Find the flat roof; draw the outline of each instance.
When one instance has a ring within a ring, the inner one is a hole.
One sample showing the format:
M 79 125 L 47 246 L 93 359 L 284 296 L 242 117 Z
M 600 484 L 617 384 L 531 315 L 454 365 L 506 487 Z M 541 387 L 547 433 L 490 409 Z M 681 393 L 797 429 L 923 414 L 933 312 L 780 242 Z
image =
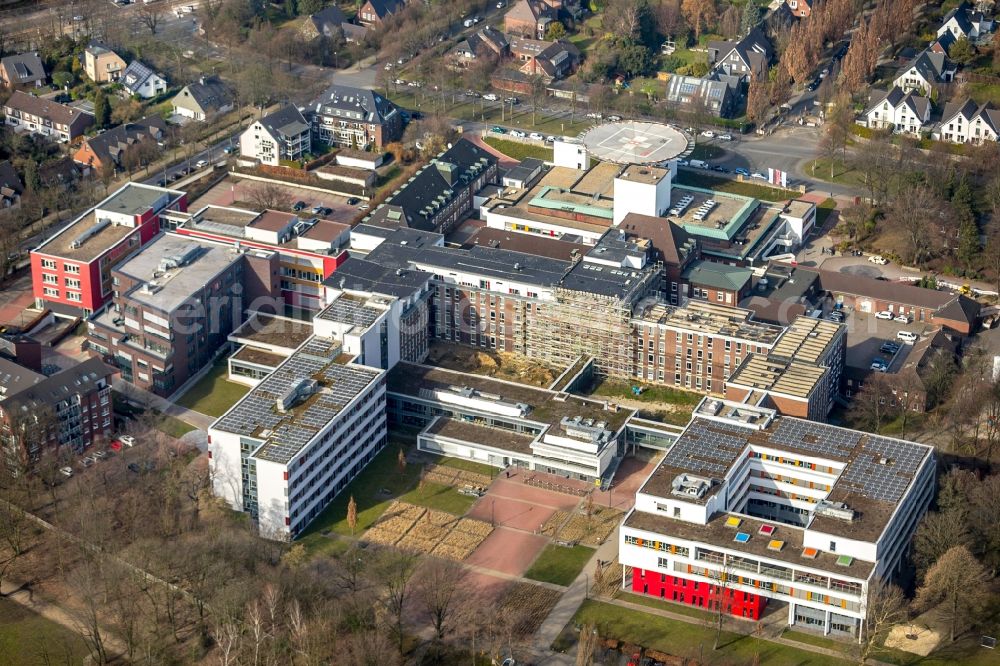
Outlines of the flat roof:
M 772 349 L 771 356 L 813 364 L 818 363 L 833 341 L 840 333 L 843 325 L 828 320 L 803 316 L 799 316 L 786 328 Z
M 750 354 L 726 381 L 726 383 L 758 390 L 766 390 L 798 398 L 808 398 L 816 386 L 829 370 L 824 367 L 809 364 L 783 360 L 756 354 Z
M 683 273 L 683 277 L 693 284 L 702 285 L 717 289 L 723 289 L 733 291 L 739 291 L 751 281 L 754 272 L 748 268 L 704 260 L 694 260 Z
M 260 212 L 230 207 L 208 205 L 193 213 L 192 220 L 195 224 L 212 223 L 225 225 L 238 228 L 242 237 L 242 230 L 261 215 Z
M 712 516 L 706 525 L 687 522 L 660 515 L 633 510 L 624 522 L 626 526 L 650 532 L 715 546 L 768 560 L 779 561 L 803 568 L 821 570 L 835 577 L 838 575 L 866 581 L 876 564 L 854 557 L 850 566 L 837 565 L 838 554 L 819 551 L 815 558 L 806 558 L 802 556 L 805 529 L 778 522 L 757 519 L 737 513 L 741 521 L 739 531 L 752 535 L 747 543 L 738 543 L 733 539 L 737 530 L 725 524 L 731 514 L 720 512 Z M 761 525 L 769 525 L 775 528 L 772 536 L 765 536 L 759 533 Z M 773 550 L 767 547 L 772 539 L 784 541 L 782 550 Z
M 400 362 L 388 374 L 388 391 L 406 395 L 419 396 L 422 389 L 441 389 L 448 390 L 454 387 L 466 387 L 510 401 L 527 404 L 531 407 L 525 419 L 542 422 L 559 427 L 563 417 L 572 418 L 576 416 L 607 422 L 607 429 L 617 433 L 631 414 L 631 410 L 620 408 L 615 411 L 607 410 L 603 402 L 472 374 L 423 365 Z
M 429 434 L 439 435 L 474 444 L 484 445 L 528 455 L 532 454 L 531 443 L 535 440 L 535 436 L 517 432 L 506 428 L 499 428 L 446 417 L 439 417 L 425 431 Z
M 630 164 L 623 169 L 617 177 L 622 180 L 638 183 L 653 184 L 657 183 L 669 175 L 669 170 L 663 168 L 651 166 L 643 166 L 634 164 Z
M 248 346 L 243 346 L 234 354 L 230 358 L 234 360 L 250 363 L 270 368 L 275 368 L 288 357 L 283 355 L 265 351 Z
M 255 228 L 277 232 L 287 227 L 290 223 L 292 219 L 298 217 L 294 214 L 271 210 L 265 210 L 249 225 Z
M 632 319 L 638 323 L 646 323 L 667 326 L 681 330 L 745 340 L 770 347 L 778 338 L 784 327 L 756 322 L 751 319 L 752 312 L 748 310 L 696 301 L 690 301 L 685 307 L 671 306 L 661 302 L 649 306 L 640 314 Z
M 190 238 L 168 233 L 148 244 L 136 255 L 119 266 L 115 270 L 143 283 L 126 294 L 128 299 L 151 306 L 163 312 L 170 313 L 193 295 L 204 288 L 218 275 L 240 260 L 242 255 L 233 252 L 230 248 L 208 243 L 199 242 Z M 186 261 L 181 265 L 164 270 L 160 263 L 178 257 L 186 257 Z
M 349 324 L 365 330 L 386 312 L 386 301 L 373 298 L 364 298 L 346 293 L 342 293 L 338 298 L 316 315 L 316 319 L 331 321 L 343 324 Z M 378 307 L 375 303 L 380 303 L 384 307 Z
M 586 131 L 582 138 L 590 153 L 602 161 L 623 164 L 654 164 L 677 158 L 690 152 L 694 146 L 694 141 L 682 131 L 664 123 L 633 121 L 622 121 L 598 125 Z
M 572 261 L 594 248 L 582 244 L 538 235 L 487 227 L 483 227 L 465 241 L 463 248 L 468 249 L 478 245 L 526 253 L 563 261 Z
M 684 197 L 691 197 L 691 201 L 679 215 L 670 215 L 666 216 L 690 233 L 698 236 L 720 240 L 733 240 L 750 216 L 761 205 L 758 200 L 750 197 L 687 186 L 673 185 L 671 195 L 671 206 L 673 210 Z M 703 215 L 698 212 L 710 201 L 713 202 L 709 210 Z
M 588 196 L 600 195 L 611 199 L 614 195 L 614 181 L 621 169 L 619 165 L 607 162 L 599 162 L 586 171 L 581 177 L 576 170 L 577 179 L 570 189 L 575 192 Z
M 36 252 L 79 261 L 92 261 L 133 232 L 137 227 L 110 223 L 100 213 L 104 212 L 137 217 L 152 209 L 162 209 L 182 196 L 183 192 L 135 183 L 129 183 L 63 227 L 39 246 Z M 75 241 L 79 241 L 79 247 L 74 247 Z
M 296 349 L 313 334 L 313 326 L 311 322 L 256 312 L 249 317 L 247 321 L 228 336 L 232 340 L 237 340 L 247 344 L 269 345 L 291 350 Z
M 828 460 L 844 466 L 826 499 L 831 502 L 843 502 L 856 513 L 851 521 L 814 514 L 808 527 L 825 533 L 866 540 L 877 540 L 923 464 L 933 454 L 933 448 L 925 445 L 792 417 L 775 415 L 774 410 L 761 410 L 737 403 L 706 398 L 695 411 L 691 421 L 639 492 L 661 497 L 671 497 L 672 481 L 680 474 L 688 473 L 707 478 L 723 478 L 732 466 L 742 460 L 748 447 L 759 447 Z
M 341 345 L 335 341 L 313 336 L 213 424 L 211 428 L 259 440 L 263 444 L 252 454 L 257 459 L 286 464 L 316 437 L 318 433 L 337 417 L 347 404 L 369 388 L 382 374 L 381 370 L 346 363 L 351 359 L 341 354 Z M 278 410 L 277 400 L 292 394 L 296 388 L 306 385 L 310 379 L 316 382 L 315 390 L 295 400 L 283 411 Z

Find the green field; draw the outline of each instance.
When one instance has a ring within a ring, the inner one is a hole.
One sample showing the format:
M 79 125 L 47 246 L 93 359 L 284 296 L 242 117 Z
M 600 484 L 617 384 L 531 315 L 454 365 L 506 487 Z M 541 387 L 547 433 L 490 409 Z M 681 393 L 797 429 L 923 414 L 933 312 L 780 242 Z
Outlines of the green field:
M 484 140 L 487 144 L 515 160 L 520 161 L 526 158 L 534 158 L 546 161 L 552 161 L 552 149 L 550 148 L 503 139 L 495 136 L 487 136 Z
M 816 219 L 815 225 L 817 230 L 822 229 L 830 215 L 836 208 L 836 204 L 835 200 L 831 198 L 827 198 L 817 206 Z
M 668 601 L 642 594 L 636 594 L 625 592 L 620 592 L 617 599 L 631 603 L 669 612 L 676 614 L 688 616 L 708 621 L 715 618 L 712 612 L 700 609 L 686 604 Z
M 460 494 L 452 487 L 428 482 L 399 497 L 400 500 L 432 509 L 440 510 L 457 515 L 462 515 L 467 512 L 475 501 L 475 497 Z
M 219 417 L 225 412 L 249 391 L 249 387 L 227 380 L 228 366 L 226 360 L 222 359 L 214 364 L 211 370 L 200 380 L 182 395 L 177 404 L 209 416 Z
M 661 651 L 673 655 L 719 666 L 742 666 L 746 664 L 757 663 L 773 666 L 824 666 L 845 665 L 853 663 L 740 634 L 723 631 L 719 649 L 712 651 L 717 632 L 708 626 L 675 620 L 652 614 L 628 609 L 613 604 L 586 600 L 552 648 L 563 651 L 570 649 L 576 637 L 573 627 L 592 623 L 602 638 L 613 638 L 628 643 Z
M 703 398 L 704 394 L 661 386 L 648 386 L 640 382 L 631 383 L 618 380 L 603 379 L 592 390 L 593 395 L 609 397 L 622 397 L 644 402 L 686 405 L 696 405 Z M 637 397 L 632 391 L 633 386 L 642 386 L 642 392 Z
M 569 547 L 549 544 L 542 552 L 525 574 L 526 578 L 563 586 L 569 586 L 594 554 L 595 549 L 580 545 Z
M 719 178 L 687 169 L 678 170 L 677 184 L 756 198 L 765 201 L 779 201 L 799 196 L 799 192 L 792 190 L 784 190 L 764 185 L 760 185 L 750 182 L 740 182 L 734 179 Z
M 152 424 L 156 429 L 170 436 L 178 439 L 189 432 L 196 430 L 196 427 L 189 424 L 177 418 L 162 413 L 156 410 L 151 410 L 155 417 L 155 419 Z
M 25 608 L 13 601 L 0 597 L 0 666 L 47 666 L 51 664 L 80 664 L 88 656 L 89 652 L 82 638 L 73 632 Z

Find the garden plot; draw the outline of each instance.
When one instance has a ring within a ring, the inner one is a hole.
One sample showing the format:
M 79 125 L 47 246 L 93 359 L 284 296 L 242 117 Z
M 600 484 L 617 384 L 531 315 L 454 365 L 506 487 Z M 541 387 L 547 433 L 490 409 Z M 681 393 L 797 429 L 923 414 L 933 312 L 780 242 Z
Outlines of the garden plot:
M 467 485 L 484 489 L 490 485 L 491 481 L 490 477 L 484 474 L 435 464 L 428 464 L 423 468 L 422 479 L 427 482 L 453 487 L 462 487 Z
M 460 561 L 468 557 L 494 530 L 489 523 L 469 518 L 458 518 L 446 512 L 428 509 L 395 500 L 380 518 L 361 538 L 366 541 L 383 545 L 390 545 L 424 554 L 430 554 Z

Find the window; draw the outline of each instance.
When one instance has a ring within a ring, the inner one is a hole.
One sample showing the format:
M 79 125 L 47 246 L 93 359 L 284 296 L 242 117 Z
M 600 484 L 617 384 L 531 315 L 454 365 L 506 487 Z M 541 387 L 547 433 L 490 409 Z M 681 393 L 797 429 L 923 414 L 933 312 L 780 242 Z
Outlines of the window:
M 67 299 L 72 301 L 81 302 L 81 294 L 77 292 L 67 292 Z
M 44 295 L 50 297 L 59 298 L 60 293 L 58 289 L 56 289 L 49 287 L 44 287 L 43 290 Z
M 45 268 L 55 270 L 57 266 L 55 260 L 47 259 L 42 259 L 41 262 L 42 267 Z
M 43 274 L 42 279 L 43 283 L 52 284 L 58 284 L 58 276 L 51 274 Z
M 833 540 L 832 542 L 831 540 L 829 548 L 829 552 L 833 553 L 836 552 L 836 544 Z
M 73 274 L 80 274 L 80 269 L 79 265 L 64 263 L 63 268 L 65 272 Z
M 68 288 L 75 289 L 79 290 L 81 284 L 79 279 L 68 278 L 67 277 L 65 281 Z

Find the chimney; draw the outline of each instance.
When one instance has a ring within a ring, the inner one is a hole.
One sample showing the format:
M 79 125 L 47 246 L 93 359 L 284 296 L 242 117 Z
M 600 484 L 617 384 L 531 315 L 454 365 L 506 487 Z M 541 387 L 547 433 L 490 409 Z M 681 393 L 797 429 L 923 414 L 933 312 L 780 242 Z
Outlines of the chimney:
M 203 75 L 199 77 L 199 82 L 201 85 L 205 85 L 206 81 L 205 76 Z

